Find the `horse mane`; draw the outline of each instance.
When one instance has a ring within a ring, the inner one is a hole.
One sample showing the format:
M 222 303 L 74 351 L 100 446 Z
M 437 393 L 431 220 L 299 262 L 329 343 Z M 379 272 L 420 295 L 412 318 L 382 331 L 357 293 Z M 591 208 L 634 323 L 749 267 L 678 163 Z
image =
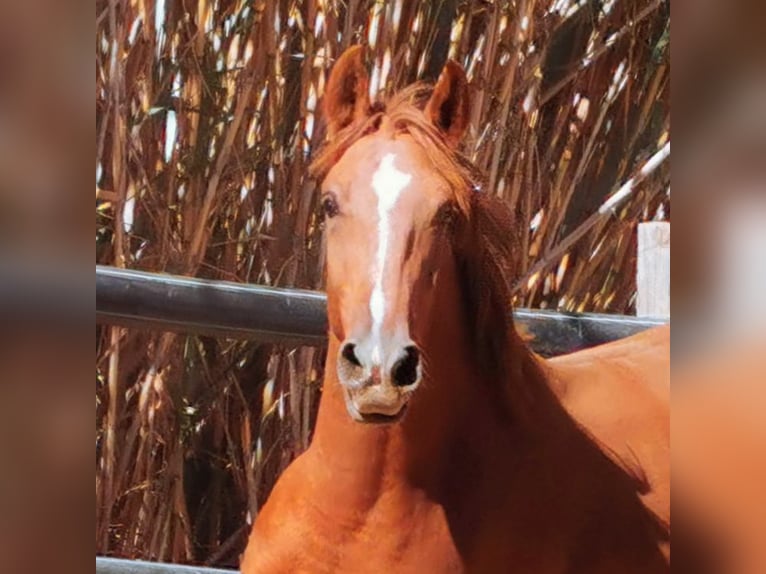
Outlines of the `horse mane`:
M 320 181 L 347 150 L 359 139 L 378 130 L 384 120 L 397 133 L 406 133 L 425 149 L 435 169 L 449 183 L 460 217 L 452 238 L 464 302 L 466 319 L 469 323 L 474 354 L 481 369 L 490 379 L 507 381 L 510 355 L 524 345 L 514 328 L 511 310 L 511 292 L 513 263 L 518 251 L 512 212 L 505 203 L 481 190 L 484 178 L 466 156 L 446 144 L 443 134 L 424 116 L 423 109 L 432 91 L 429 85 L 416 83 L 385 100 L 371 105 L 367 118 L 353 123 L 340 131 L 318 151 L 310 166 L 310 175 Z

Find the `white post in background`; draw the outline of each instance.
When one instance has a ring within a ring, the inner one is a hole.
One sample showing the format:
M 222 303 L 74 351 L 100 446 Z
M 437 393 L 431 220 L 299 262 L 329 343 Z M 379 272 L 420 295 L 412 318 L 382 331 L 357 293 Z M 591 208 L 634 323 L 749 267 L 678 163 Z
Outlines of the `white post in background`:
M 637 316 L 664 318 L 669 320 L 670 314 L 670 222 L 646 222 L 638 224 L 637 283 L 637 289 L 636 312 Z

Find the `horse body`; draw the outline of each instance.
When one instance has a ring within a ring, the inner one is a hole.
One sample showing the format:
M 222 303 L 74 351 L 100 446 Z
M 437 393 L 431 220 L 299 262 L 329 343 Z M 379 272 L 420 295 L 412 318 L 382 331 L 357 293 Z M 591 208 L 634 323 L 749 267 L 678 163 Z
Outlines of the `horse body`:
M 662 386 L 641 384 L 665 365 L 659 342 L 635 370 L 623 358 L 646 347 L 643 339 L 548 363 L 531 353 L 512 326 L 508 306 L 508 211 L 472 190 L 453 150 L 467 122 L 467 91 L 462 70 L 449 63 L 424 108 L 399 98 L 379 112 L 369 105 L 360 50 L 353 49 L 340 58 L 327 85 L 324 103 L 332 145 L 315 162 L 322 172 L 328 239 L 327 277 L 329 340 L 324 386 L 312 445 L 283 473 L 255 522 L 242 565 L 243 574 L 378 572 L 652 573 L 670 571 L 663 547 L 668 541 L 665 455 Z M 594 370 L 602 371 L 600 384 L 587 384 Z M 628 387 L 616 386 L 627 376 Z
M 435 399 L 426 392 L 438 387 L 438 380 L 428 385 L 412 404 L 410 413 L 400 426 L 367 427 L 348 419 L 338 382 L 327 377 L 316 432 L 311 447 L 289 467 L 276 486 L 255 525 L 242 568 L 243 574 L 291 572 L 515 572 L 524 573 L 605 572 L 645 573 L 670 571 L 664 552 L 669 539 L 661 518 L 668 515 L 669 501 L 660 494 L 664 483 L 649 481 L 646 491 L 634 474 L 660 472 L 650 464 L 654 458 L 641 459 L 643 442 L 616 439 L 609 426 L 626 424 L 616 415 L 609 424 L 586 412 L 594 434 L 634 465 L 625 469 L 611 460 L 553 400 L 541 410 L 547 415 L 539 421 L 549 431 L 526 437 L 523 431 L 487 414 L 494 410 L 478 396 L 460 395 L 466 410 L 435 433 L 426 414 Z M 559 377 L 576 363 L 583 358 L 574 353 L 549 365 Z M 536 371 L 540 361 L 528 354 L 529 371 Z M 639 405 L 646 397 L 638 393 L 632 395 Z M 456 365 L 444 365 L 451 378 Z M 338 352 L 336 340 L 327 354 Z M 652 514 L 636 494 L 641 492 Z M 639 429 L 633 428 L 632 438 L 639 439 Z M 467 384 L 481 390 L 480 381 Z M 632 415 L 646 414 L 642 406 Z M 582 354 L 599 356 L 596 349 Z M 567 382 L 580 384 L 576 377 Z

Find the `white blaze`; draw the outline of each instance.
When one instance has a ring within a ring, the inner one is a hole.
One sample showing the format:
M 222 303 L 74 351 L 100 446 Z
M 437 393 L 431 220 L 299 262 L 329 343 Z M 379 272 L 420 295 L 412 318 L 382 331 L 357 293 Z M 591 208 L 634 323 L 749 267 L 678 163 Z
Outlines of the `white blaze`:
M 373 270 L 374 284 L 370 300 L 370 310 L 373 323 L 373 342 L 372 357 L 373 363 L 379 364 L 381 360 L 380 345 L 380 333 L 385 313 L 385 299 L 383 291 L 383 282 L 386 256 L 390 232 L 390 225 L 389 216 L 401 192 L 409 183 L 412 176 L 397 169 L 394 162 L 396 155 L 388 152 L 382 159 L 372 177 L 372 186 L 377 198 L 378 226 L 378 240 L 377 251 Z

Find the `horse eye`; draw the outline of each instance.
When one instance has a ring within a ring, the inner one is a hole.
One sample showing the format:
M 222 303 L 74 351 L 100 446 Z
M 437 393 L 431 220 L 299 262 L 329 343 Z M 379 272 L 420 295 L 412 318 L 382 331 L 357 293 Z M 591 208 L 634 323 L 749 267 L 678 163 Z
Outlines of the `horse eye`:
M 328 193 L 323 196 L 321 203 L 323 211 L 326 217 L 331 218 L 339 214 L 339 208 L 337 200 L 334 194 Z

